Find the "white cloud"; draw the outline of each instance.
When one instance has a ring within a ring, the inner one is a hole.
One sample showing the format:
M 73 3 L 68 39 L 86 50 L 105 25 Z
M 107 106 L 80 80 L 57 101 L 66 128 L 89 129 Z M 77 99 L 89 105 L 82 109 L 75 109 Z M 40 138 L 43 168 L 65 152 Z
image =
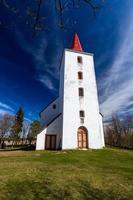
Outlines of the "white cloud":
M 12 112 L 11 111 L 0 108 L 0 117 L 4 115 L 5 114 L 12 114 Z
M 40 77 L 36 80 L 38 80 L 43 83 L 44 86 L 51 90 L 56 91 L 56 89 L 54 85 L 54 84 L 49 77 L 44 75 L 40 75 Z
M 0 107 L 0 116 L 4 115 L 6 113 L 5 109 L 1 109 Z
M 53 53 L 51 52 L 52 56 L 51 56 L 50 60 L 47 61 L 45 55 L 46 54 L 48 45 L 46 40 L 44 39 L 43 39 L 39 42 L 38 47 L 33 55 L 33 58 L 35 62 L 35 66 L 37 73 L 35 79 L 39 81 L 47 88 L 53 91 L 57 91 L 57 87 L 56 89 L 54 82 L 59 79 L 59 65 L 60 51 L 61 47 L 60 46 L 59 48 L 60 44 L 59 45 L 56 39 L 55 42 L 55 46 L 57 46 L 57 51 L 56 51 Z M 52 51 L 54 50 L 50 50 Z M 49 63 L 50 61 L 50 65 Z
M 32 122 L 32 120 L 26 117 L 23 119 L 27 122 Z
M 4 110 L 14 111 L 14 109 L 13 109 L 8 105 L 1 102 L 0 101 L 1 113 L 3 109 Z
M 50 60 L 46 60 L 46 56 L 48 49 L 48 40 L 46 39 L 47 37 L 45 34 L 45 33 L 39 36 L 39 38 L 35 38 L 35 39 L 32 44 L 27 42 L 25 37 L 21 32 L 17 31 L 16 34 L 17 37 L 16 37 L 21 47 L 30 54 L 33 60 L 34 66 L 36 70 L 36 75 L 34 78 L 38 81 L 39 81 L 46 87 L 52 90 L 56 90 L 55 86 L 54 85 L 54 81 L 59 79 L 59 62 L 62 49 L 61 47 L 62 47 L 58 40 L 58 38 L 54 38 L 54 43 L 56 51 L 55 52 L 52 48 L 51 51 L 51 58 L 48 59 Z
M 129 108 L 124 109 L 126 110 L 120 111 L 120 114 L 131 115 L 129 114 L 133 113 L 133 107 Z
M 105 118 L 109 118 L 109 117 L 117 112 L 121 111 L 126 109 L 129 104 L 126 102 L 130 101 L 128 102 L 132 101 L 130 100 L 132 96 L 133 87 L 132 86 L 132 80 L 129 80 L 131 81 L 127 81 L 129 82 L 127 83 L 124 82 L 119 89 L 114 92 L 112 92 L 112 93 L 101 105 L 101 109 L 105 117 Z
M 128 13 L 129 19 L 128 17 L 126 23 L 126 28 L 125 30 L 124 28 L 122 32 L 120 32 L 119 41 L 119 47 L 116 54 L 111 66 L 108 71 L 104 74 L 104 76 L 100 81 L 100 86 L 99 91 L 100 89 L 103 93 L 101 97 L 101 110 L 105 117 L 105 119 L 109 119 L 112 114 L 124 111 L 132 101 L 133 95 L 133 69 L 132 65 L 133 61 L 133 44 L 132 40 L 133 28 L 133 23 L 132 18 L 133 20 L 133 14 Z M 125 27 L 125 24 L 122 24 L 123 27 Z

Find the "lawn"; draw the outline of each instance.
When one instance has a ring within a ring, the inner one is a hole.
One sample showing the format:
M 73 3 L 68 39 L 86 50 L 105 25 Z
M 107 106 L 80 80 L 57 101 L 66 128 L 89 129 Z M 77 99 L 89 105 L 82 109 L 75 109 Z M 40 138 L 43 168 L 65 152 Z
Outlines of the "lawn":
M 53 152 L 47 151 L 22 151 L 0 152 L 0 200 L 91 200 L 128 200 L 133 199 L 133 151 L 121 150 L 117 149 L 106 148 L 102 150 L 74 151 L 57 151 Z

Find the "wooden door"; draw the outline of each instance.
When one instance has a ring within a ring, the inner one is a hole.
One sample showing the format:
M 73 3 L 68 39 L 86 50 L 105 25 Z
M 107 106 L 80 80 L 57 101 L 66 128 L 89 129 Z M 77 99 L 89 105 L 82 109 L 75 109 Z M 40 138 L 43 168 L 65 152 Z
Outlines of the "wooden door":
M 87 133 L 83 131 L 81 132 L 83 132 L 82 135 L 82 146 L 83 148 L 87 148 Z
M 46 135 L 45 148 L 47 150 L 55 150 L 56 148 L 56 135 Z
M 87 132 L 86 131 L 82 129 L 78 129 L 78 148 L 88 148 L 87 134 Z

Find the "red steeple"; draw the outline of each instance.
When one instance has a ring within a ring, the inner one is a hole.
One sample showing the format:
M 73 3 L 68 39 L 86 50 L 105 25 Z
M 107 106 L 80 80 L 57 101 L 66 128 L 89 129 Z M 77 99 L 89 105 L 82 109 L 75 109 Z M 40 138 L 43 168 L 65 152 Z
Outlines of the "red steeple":
M 78 37 L 77 33 L 75 33 L 73 39 L 72 43 L 70 47 L 70 49 L 72 49 L 78 51 L 83 51 L 82 48 L 81 44 L 80 43 L 79 37 Z

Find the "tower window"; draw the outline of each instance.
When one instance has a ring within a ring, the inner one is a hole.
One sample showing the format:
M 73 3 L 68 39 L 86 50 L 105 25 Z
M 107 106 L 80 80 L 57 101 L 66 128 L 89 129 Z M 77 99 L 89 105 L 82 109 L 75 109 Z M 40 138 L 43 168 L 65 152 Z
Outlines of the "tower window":
M 79 111 L 80 117 L 85 117 L 85 112 L 82 110 Z
M 84 96 L 84 89 L 83 88 L 79 88 L 79 96 L 82 97 Z
M 53 104 L 53 109 L 56 109 L 56 104 Z
M 77 57 L 77 62 L 81 64 L 82 64 L 82 57 L 80 56 Z
M 80 118 L 80 123 L 83 124 L 84 122 L 84 118 Z
M 78 79 L 81 80 L 83 79 L 83 73 L 82 72 L 78 72 Z

